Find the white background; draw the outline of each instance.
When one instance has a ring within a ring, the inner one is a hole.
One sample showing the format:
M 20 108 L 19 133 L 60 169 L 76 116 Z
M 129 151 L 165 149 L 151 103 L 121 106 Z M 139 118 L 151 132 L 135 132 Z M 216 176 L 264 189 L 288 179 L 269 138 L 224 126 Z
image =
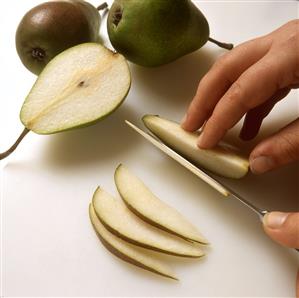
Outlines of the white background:
M 1 288 L 3 296 L 233 296 L 295 297 L 295 279 L 298 257 L 295 252 L 277 245 L 265 236 L 255 215 L 235 201 L 224 199 L 208 186 L 148 144 L 124 125 L 123 120 L 128 119 L 141 125 L 139 120 L 144 113 L 158 114 L 179 121 L 194 93 L 199 80 L 223 51 L 208 43 L 204 48 L 173 63 L 156 69 L 148 69 L 131 65 L 133 83 L 131 91 L 125 103 L 112 116 L 95 126 L 76 131 L 50 136 L 41 136 L 29 134 L 14 154 L 2 163 L 1 206 L 1 254 Z M 213 245 L 207 250 L 207 257 L 199 261 L 183 260 L 173 257 L 161 257 L 173 265 L 181 281 L 173 282 L 146 272 L 123 262 L 106 251 L 98 240 L 89 222 L 87 208 L 93 192 L 98 184 L 116 196 L 116 191 L 113 181 L 114 168 L 121 162 L 125 164 L 145 181 L 156 194 L 179 210 L 198 226 Z M 22 103 L 35 79 L 21 64 L 15 50 L 14 37 L 19 20 L 26 11 L 40 2 L 32 0 L 21 1 L 11 0 L 1 4 L 0 17 L 0 80 L 1 84 L 0 117 L 0 151 L 5 150 L 22 130 L 18 115 Z M 198 1 L 199 6 L 208 19 L 212 37 L 237 44 L 249 39 L 269 32 L 297 16 L 298 9 L 296 1 L 233 1 Z M 239 182 L 229 182 L 239 193 L 260 206 L 272 210 L 298 210 L 298 164 L 258 177 L 251 175 Z M 292 91 L 284 102 L 279 104 L 267 120 L 259 137 L 249 144 L 244 144 L 236 138 L 238 128 L 232 131 L 228 137 L 247 151 L 259 140 L 298 116 L 298 93 Z

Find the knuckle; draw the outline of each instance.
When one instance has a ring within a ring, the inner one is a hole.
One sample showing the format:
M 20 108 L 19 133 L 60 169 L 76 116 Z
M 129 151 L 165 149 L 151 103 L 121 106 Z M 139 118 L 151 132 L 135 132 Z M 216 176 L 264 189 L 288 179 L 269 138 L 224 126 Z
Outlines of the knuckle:
M 230 128 L 227 122 L 229 122 L 226 116 L 223 115 L 218 112 L 214 111 L 214 112 L 210 118 L 207 121 L 204 129 L 207 131 L 214 132 L 214 134 L 218 135 L 222 135 Z
M 296 51 L 298 49 L 299 39 L 299 27 L 297 24 L 297 27 L 292 30 L 289 31 L 287 35 L 286 33 L 285 39 L 281 41 L 282 45 L 286 47 L 286 49 L 292 49 Z
M 245 112 L 246 111 L 250 110 L 251 108 L 250 104 L 247 101 L 243 100 L 245 97 L 245 93 L 243 85 L 241 82 L 235 81 L 229 90 L 226 95 L 227 100 L 230 105 L 234 106 L 238 105 L 240 109 Z
M 196 94 L 198 97 L 201 93 L 203 87 L 209 83 L 209 73 L 207 73 L 207 74 L 203 76 L 200 80 L 197 88 Z
M 299 147 L 298 140 L 297 142 L 299 136 L 292 133 L 287 133 L 289 134 L 282 134 L 281 137 L 279 144 L 279 152 L 281 156 L 288 159 L 289 160 L 295 160 L 299 159 Z
M 197 115 L 202 109 L 201 104 L 198 99 L 194 101 L 193 101 L 191 105 L 190 106 L 189 110 L 190 114 L 195 115 Z
M 281 35 L 282 34 L 286 35 L 285 34 L 291 31 L 295 31 L 298 30 L 299 23 L 299 19 L 294 19 L 289 21 L 280 27 L 276 30 L 272 32 L 273 35 L 273 33 L 277 36 Z
M 299 37 L 299 20 L 293 20 L 288 22 L 288 23 L 281 27 L 281 31 L 280 35 L 276 38 L 274 40 L 273 44 L 273 48 L 284 46 L 287 48 L 285 49 L 292 48 L 296 47 L 295 48 L 294 50 L 298 49 Z
M 290 27 L 293 28 L 297 28 L 298 30 L 299 24 L 299 19 L 295 19 L 290 21 L 285 25 Z
M 246 48 L 247 48 L 252 45 L 255 45 L 263 41 L 264 37 L 256 37 L 254 38 L 253 38 L 242 43 L 236 46 L 235 49 Z
M 220 127 L 219 122 L 217 119 L 217 117 L 213 116 L 211 117 L 210 117 L 206 123 L 205 128 L 205 129 L 209 130 L 213 130 L 217 129 L 217 130 L 221 129 L 221 125 Z
M 204 104 L 203 102 L 203 98 L 201 96 L 200 92 L 197 92 L 190 105 L 190 109 L 195 110 L 196 110 L 200 109 L 203 104 Z
M 230 53 L 227 53 L 223 55 L 219 57 L 218 57 L 213 66 L 214 70 L 216 68 L 221 69 L 225 68 L 229 63 L 230 59 Z
M 198 100 L 199 101 L 194 101 L 190 106 L 188 110 L 189 119 L 192 119 L 197 122 L 200 122 L 207 118 L 209 113 L 205 103 L 202 102 Z

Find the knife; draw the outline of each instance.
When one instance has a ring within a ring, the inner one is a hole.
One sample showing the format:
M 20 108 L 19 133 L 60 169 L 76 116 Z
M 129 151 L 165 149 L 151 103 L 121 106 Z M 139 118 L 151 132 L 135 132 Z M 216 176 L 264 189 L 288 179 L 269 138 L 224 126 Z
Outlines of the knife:
M 248 207 L 258 215 L 261 220 L 268 211 L 260 209 L 236 193 L 231 189 L 218 181 L 203 170 L 197 167 L 189 161 L 180 155 L 176 152 L 151 134 L 143 131 L 135 125 L 125 119 L 126 124 L 151 143 L 170 157 L 186 168 L 198 177 L 200 178 L 225 197 L 233 197 Z
M 227 198 L 231 197 L 236 199 L 255 213 L 262 222 L 264 217 L 269 211 L 259 208 L 235 192 L 230 188 L 221 183 L 217 180 L 201 169 L 197 167 L 165 144 L 151 134 L 145 132 L 129 121 L 125 119 L 125 123 L 157 148 L 176 161 L 194 174 L 208 184 L 222 195 Z M 294 249 L 298 252 L 299 252 L 299 249 Z

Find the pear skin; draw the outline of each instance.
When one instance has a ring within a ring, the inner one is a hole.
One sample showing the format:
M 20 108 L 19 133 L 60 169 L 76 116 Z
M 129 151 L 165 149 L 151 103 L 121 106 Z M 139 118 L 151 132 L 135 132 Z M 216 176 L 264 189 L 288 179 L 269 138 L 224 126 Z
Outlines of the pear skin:
M 43 3 L 33 8 L 25 14 L 18 26 L 15 39 L 17 52 L 22 62 L 26 68 L 35 74 L 38 75 L 51 59 L 61 52 L 75 45 L 88 42 L 97 42 L 98 39 L 101 17 L 97 9 L 89 3 L 82 0 L 61 0 L 57 1 L 51 1 Z
M 108 20 L 107 24 L 109 37 L 114 48 L 125 56 L 130 61 L 139 65 L 151 67 L 157 66 L 171 62 L 182 56 L 192 52 L 200 48 L 208 41 L 209 35 L 209 26 L 207 20 L 201 12 L 191 1 L 181 0 L 115 0 L 109 12 Z
M 114 48 L 132 62 L 139 65 L 149 67 L 154 67 L 169 63 L 202 47 L 208 40 L 215 43 L 224 48 L 231 49 L 234 45 L 221 43 L 209 37 L 209 25 L 206 18 L 198 8 L 189 0 L 115 0 L 109 12 L 107 26 L 109 37 Z

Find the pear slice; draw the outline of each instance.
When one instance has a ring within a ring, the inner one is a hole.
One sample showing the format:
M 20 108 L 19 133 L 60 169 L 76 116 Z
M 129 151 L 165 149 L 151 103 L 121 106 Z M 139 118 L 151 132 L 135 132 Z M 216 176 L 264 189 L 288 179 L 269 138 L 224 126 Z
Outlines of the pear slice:
M 162 201 L 153 194 L 141 180 L 132 173 L 129 169 L 122 165 L 119 165 L 115 172 L 114 179 L 118 190 L 121 196 L 128 207 L 132 211 L 142 219 L 155 226 L 182 238 L 204 244 L 208 244 L 208 242 L 201 234 L 195 226 L 188 221 L 177 211 Z
M 25 135 L 30 131 L 40 134 L 51 134 L 90 125 L 95 123 L 111 113 L 122 103 L 129 91 L 131 82 L 131 77 L 128 65 L 125 59 L 122 55 L 112 51 L 99 44 L 93 43 L 86 43 L 75 46 L 64 51 L 51 60 L 40 74 L 25 101 L 20 112 L 20 118 L 25 128 L 22 134 L 14 145 L 6 152 L 0 154 L 0 159 L 7 157 L 17 146 Z
M 93 198 L 93 206 L 99 219 L 106 228 L 115 235 L 127 241 L 140 246 L 146 248 L 177 256 L 188 257 L 192 257 L 194 258 L 203 256 L 203 253 L 200 248 L 192 243 L 189 243 L 181 239 L 148 224 L 142 220 L 127 208 L 125 204 L 121 200 L 117 200 L 99 187 L 95 192 Z
M 242 156 L 236 148 L 226 143 L 220 142 L 214 149 L 200 149 L 197 145 L 197 139 L 200 132 L 188 132 L 181 128 L 178 123 L 165 119 L 156 115 L 145 115 L 142 119 L 145 125 L 150 131 L 171 148 L 191 161 L 195 164 L 223 177 L 232 178 L 236 179 L 241 178 L 247 174 L 249 167 L 249 163 L 248 159 Z
M 123 260 L 144 269 L 171 279 L 178 280 L 172 270 L 165 264 L 147 254 L 145 249 L 139 247 L 129 243 L 123 240 L 109 232 L 103 225 L 97 217 L 97 216 L 91 203 L 89 206 L 89 216 L 92 224 L 100 239 L 105 247 L 112 253 Z

